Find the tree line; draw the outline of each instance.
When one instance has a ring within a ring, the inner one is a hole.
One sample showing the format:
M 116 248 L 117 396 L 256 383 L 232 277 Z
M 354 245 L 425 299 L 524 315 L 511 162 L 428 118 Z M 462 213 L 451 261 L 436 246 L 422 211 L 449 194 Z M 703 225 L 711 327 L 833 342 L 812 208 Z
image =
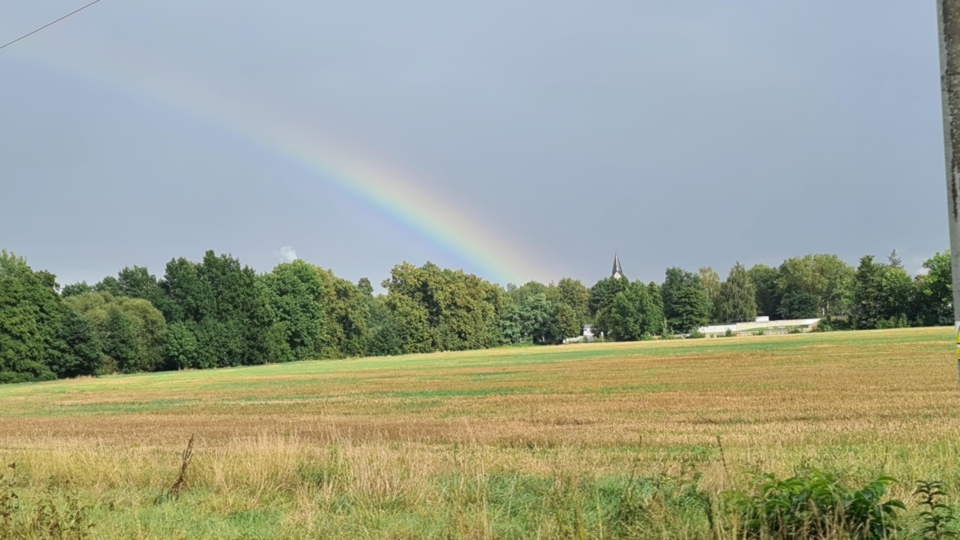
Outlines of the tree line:
M 781 319 L 823 318 L 822 329 L 952 325 L 951 265 L 949 252 L 938 253 L 924 263 L 926 272 L 911 279 L 894 251 L 884 264 L 866 255 L 855 269 L 834 255 L 809 255 L 785 260 L 779 267 L 734 265 L 724 281 L 710 267 L 694 272 L 675 267 L 668 269 L 661 284 L 606 277 L 590 287 L 567 277 L 549 285 L 536 282 L 503 287 L 459 270 L 443 269 L 429 262 L 419 267 L 406 263 L 394 266 L 379 295 L 366 277 L 355 283 L 336 276 L 332 271 L 296 259 L 261 275 L 231 256 L 208 251 L 201 261 L 170 260 L 161 278 L 136 265 L 92 285 L 83 282 L 60 287 L 52 273 L 32 270 L 23 257 L 0 250 L 0 382 L 24 382 L 76 376 L 249 365 L 311 359 L 376 356 L 487 348 L 511 344 L 556 344 L 581 334 L 585 325 L 592 325 L 594 334 L 624 341 L 689 334 L 705 324 L 751 321 L 759 314 Z

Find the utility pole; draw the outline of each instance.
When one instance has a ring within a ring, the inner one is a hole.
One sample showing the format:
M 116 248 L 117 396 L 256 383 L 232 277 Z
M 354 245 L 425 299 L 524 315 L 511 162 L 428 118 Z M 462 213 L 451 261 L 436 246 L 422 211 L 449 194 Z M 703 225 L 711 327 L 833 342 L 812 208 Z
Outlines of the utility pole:
M 937 0 L 939 37 L 940 41 L 941 82 L 945 146 L 948 216 L 952 269 L 952 283 L 955 326 L 955 335 L 957 346 L 958 374 L 960 376 L 960 0 Z

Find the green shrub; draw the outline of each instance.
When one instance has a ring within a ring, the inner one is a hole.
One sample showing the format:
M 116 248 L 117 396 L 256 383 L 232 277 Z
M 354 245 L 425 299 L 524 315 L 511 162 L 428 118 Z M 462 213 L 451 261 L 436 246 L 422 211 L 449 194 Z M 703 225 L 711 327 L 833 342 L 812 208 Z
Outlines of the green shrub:
M 755 476 L 753 494 L 734 492 L 727 494 L 733 509 L 739 518 L 743 537 L 750 539 L 770 538 L 791 539 L 846 537 L 865 540 L 883 539 L 896 529 L 893 523 L 896 511 L 906 509 L 900 500 L 883 500 L 887 485 L 896 481 L 889 477 L 881 477 L 857 490 L 846 487 L 832 474 L 814 469 L 798 473 L 792 478 L 780 481 L 773 473 Z
M 696 339 L 705 338 L 706 336 L 707 335 L 695 329 L 688 334 L 687 338 L 690 339 Z
M 19 539 L 42 540 L 48 539 L 69 540 L 82 540 L 89 537 L 93 522 L 90 515 L 92 507 L 82 501 L 77 491 L 68 484 L 59 482 L 54 478 L 44 487 L 36 492 L 34 497 L 21 498 L 17 488 L 16 465 L 11 463 L 0 476 L 0 538 L 15 540 Z
M 934 481 L 918 481 L 914 495 L 920 498 L 920 505 L 925 508 L 921 513 L 924 523 L 922 531 L 924 538 L 939 540 L 946 538 L 954 538 L 958 537 L 957 522 L 953 507 L 943 502 L 942 499 L 946 497 L 942 482 Z

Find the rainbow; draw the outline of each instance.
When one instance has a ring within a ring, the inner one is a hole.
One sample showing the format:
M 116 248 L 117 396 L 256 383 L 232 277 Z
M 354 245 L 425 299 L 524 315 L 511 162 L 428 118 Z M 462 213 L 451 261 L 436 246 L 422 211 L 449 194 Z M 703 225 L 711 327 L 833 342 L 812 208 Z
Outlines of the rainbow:
M 83 58 L 75 51 L 48 56 L 31 47 L 15 51 L 19 58 L 124 94 L 172 109 L 225 131 L 302 167 L 316 179 L 331 182 L 383 215 L 448 253 L 484 277 L 502 283 L 522 283 L 531 279 L 543 279 L 550 274 L 537 264 L 530 251 L 521 249 L 489 223 L 489 219 L 472 218 L 461 206 L 423 187 L 407 175 L 335 140 L 322 134 L 315 128 L 255 107 L 248 103 L 234 102 L 212 90 L 213 85 L 196 84 L 196 78 L 177 74 L 175 68 L 143 70 L 139 63 L 117 58 L 100 58 L 99 69 L 84 65 Z

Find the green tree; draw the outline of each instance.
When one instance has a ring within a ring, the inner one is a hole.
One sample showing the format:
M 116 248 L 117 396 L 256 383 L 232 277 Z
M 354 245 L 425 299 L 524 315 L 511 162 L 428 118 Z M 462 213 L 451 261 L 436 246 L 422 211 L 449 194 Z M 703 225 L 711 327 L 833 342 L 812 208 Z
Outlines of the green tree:
M 60 328 L 63 310 L 55 278 L 52 274 L 42 271 L 34 272 L 27 264 L 26 260 L 4 250 L 0 250 L 0 383 L 11 382 L 21 382 L 52 379 L 56 376 L 46 363 L 56 352 L 57 338 Z
M 818 318 L 821 313 L 821 308 L 820 297 L 803 289 L 797 288 L 787 290 L 782 296 L 779 307 L 782 319 L 801 319 Z
M 855 277 L 853 323 L 856 328 L 868 329 L 908 325 L 907 314 L 914 304 L 912 296 L 914 288 L 909 275 L 900 267 L 875 262 L 873 256 L 868 255 L 861 258 Z
M 372 284 L 368 278 L 364 277 L 358 280 L 357 286 L 361 293 L 369 297 L 373 297 L 373 288 Z
M 557 344 L 565 338 L 581 335 L 582 329 L 573 310 L 568 304 L 559 302 L 555 289 L 535 282 L 530 282 L 521 287 L 508 286 L 509 301 L 501 311 L 499 326 L 502 342 L 510 343 Z
M 499 320 L 509 300 L 499 287 L 472 274 L 440 268 L 429 262 L 420 268 L 406 263 L 395 266 L 391 272 L 391 277 L 383 282 L 388 298 L 401 296 L 410 300 L 425 311 L 427 328 L 432 340 L 431 350 L 460 350 L 484 348 L 494 346 L 502 342 Z M 419 319 L 419 314 L 413 321 Z M 416 313 L 408 310 L 409 314 Z
M 953 304 L 951 256 L 949 250 L 936 254 L 922 264 L 927 272 L 916 277 L 914 284 L 914 318 L 919 324 L 927 326 L 948 326 L 954 323 Z
M 86 283 L 86 281 L 80 281 L 82 282 L 67 285 L 62 288 L 61 295 L 64 298 L 88 293 L 94 291 L 94 288 Z
M 667 323 L 664 311 L 664 307 L 662 294 L 662 290 L 656 283 L 651 281 L 647 286 L 649 296 L 652 302 L 652 307 L 649 313 L 650 331 L 650 335 L 663 335 L 667 328 Z
M 189 322 L 176 322 L 169 325 L 165 347 L 168 363 L 167 367 L 171 369 L 198 368 L 203 367 L 199 360 L 199 349 L 196 336 L 195 323 Z
M 590 290 L 590 296 L 588 302 L 589 315 L 595 318 L 602 312 L 606 310 L 611 306 L 616 295 L 625 290 L 630 283 L 628 279 L 624 277 L 618 279 L 610 277 L 599 280 Z
M 568 278 L 561 278 L 555 287 L 551 287 L 549 297 L 554 303 L 569 306 L 576 320 L 576 325 L 580 328 L 575 335 L 580 335 L 582 331 L 582 326 L 588 323 L 590 315 L 590 291 L 581 281 Z
M 755 288 L 757 311 L 759 315 L 769 316 L 774 319 L 780 317 L 780 311 L 781 295 L 778 282 L 780 277 L 779 270 L 762 264 L 756 264 L 748 270 L 748 274 Z
M 915 303 L 913 298 L 914 290 L 913 281 L 909 275 L 902 266 L 885 266 L 881 283 L 886 320 L 885 327 L 905 327 L 909 325 L 908 317 Z
M 270 327 L 266 334 L 266 362 L 279 363 L 289 362 L 297 360 L 295 353 L 291 346 L 290 341 L 291 332 L 288 323 L 283 321 L 275 321 Z M 299 353 L 304 352 L 300 349 Z
M 549 301 L 544 293 L 536 293 L 526 298 L 521 308 L 521 324 L 524 336 L 529 338 L 532 343 L 543 344 L 556 344 L 561 342 L 564 337 L 557 316 L 557 306 Z
M 415 353 L 424 353 L 434 351 L 438 340 L 435 330 L 430 323 L 430 314 L 424 306 L 411 298 L 400 294 L 391 295 L 387 294 L 385 303 L 392 316 L 392 329 L 399 344 L 399 351 L 406 354 Z
M 74 377 L 86 375 L 97 375 L 101 373 L 103 362 L 103 356 L 98 335 L 88 320 L 80 314 L 70 309 L 64 311 L 57 342 L 59 346 L 58 354 L 51 355 L 50 368 L 59 378 Z
M 631 341 L 645 339 L 662 332 L 664 324 L 663 314 L 658 302 L 652 295 L 652 288 L 639 282 L 633 282 L 623 291 L 618 293 L 608 311 L 602 313 L 602 317 L 605 321 L 605 326 L 609 329 L 608 336 L 618 341 Z
M 105 364 L 108 371 L 117 371 L 127 373 L 135 372 L 140 370 L 140 361 L 143 355 L 137 333 L 136 324 L 132 318 L 116 306 L 112 306 L 107 309 L 106 318 L 103 323 L 102 329 L 103 333 L 103 352 L 106 357 Z
M 326 297 L 323 277 L 316 267 L 298 259 L 292 262 L 278 265 L 273 271 L 261 277 L 269 292 L 269 298 L 276 322 L 271 330 L 272 356 L 278 360 L 300 360 L 319 357 L 327 334 L 325 309 Z
M 675 267 L 666 270 L 666 278 L 661 289 L 663 299 L 664 313 L 670 328 L 677 333 L 688 333 L 706 324 L 709 320 L 711 306 L 706 291 L 703 286 L 698 275 Z
M 550 295 L 550 287 L 541 283 L 534 281 L 530 281 L 519 287 L 514 284 L 508 284 L 506 290 L 508 295 L 515 304 L 521 304 L 525 301 L 527 297 L 538 294 Z
M 139 355 L 136 359 L 129 359 L 106 366 L 108 372 L 112 366 L 125 372 L 152 371 L 165 368 L 166 362 L 166 323 L 161 313 L 147 300 L 128 297 L 116 297 L 106 292 L 94 292 L 70 297 L 64 300 L 65 305 L 86 319 L 96 334 L 98 341 L 106 346 L 107 320 L 111 310 L 118 310 L 131 322 L 137 346 L 135 348 Z
M 570 306 L 566 303 L 560 303 L 556 305 L 556 316 L 558 329 L 561 337 L 565 338 L 576 337 L 582 335 L 582 327 L 581 320 Z
M 756 290 L 745 267 L 738 262 L 731 270 L 727 280 L 722 285 L 715 310 L 720 316 L 720 320 L 724 322 L 751 322 L 755 320 L 757 311 L 756 298 Z
M 322 280 L 325 293 L 324 305 L 327 332 L 323 342 L 322 356 L 329 358 L 356 357 L 364 355 L 368 345 L 369 333 L 367 326 L 369 315 L 369 297 L 365 291 L 348 280 L 337 277 L 332 271 L 318 267 L 314 267 L 317 274 Z
M 708 322 L 712 323 L 725 322 L 725 315 L 721 306 L 721 296 L 722 282 L 718 273 L 710 267 L 703 267 L 698 270 L 698 275 L 705 290 L 710 303 L 710 319 Z
M 524 333 L 523 322 L 523 314 L 521 306 L 511 300 L 504 310 L 498 322 L 501 338 L 505 344 L 516 344 L 524 342 L 526 337 Z
M 837 256 L 828 254 L 818 254 L 788 259 L 779 267 L 780 275 L 779 285 L 782 299 L 782 317 L 787 318 L 799 318 L 844 315 L 849 312 L 853 289 L 853 280 L 854 270 Z M 816 313 L 806 313 L 785 309 L 791 305 L 795 309 L 806 307 L 806 303 L 812 296 L 817 304 Z
M 903 269 L 904 265 L 901 256 L 900 258 L 895 248 L 888 256 L 888 261 L 887 265 L 892 268 Z
M 367 356 L 385 356 L 402 354 L 404 345 L 399 334 L 399 323 L 395 314 L 387 304 L 387 298 L 383 295 L 373 296 L 368 296 L 369 314 L 367 324 L 369 338 L 367 344 Z
M 160 289 L 168 300 L 161 308 L 170 323 L 185 323 L 178 332 L 190 331 L 197 345 L 192 367 L 200 368 L 258 364 L 276 360 L 271 357 L 271 333 L 275 320 L 269 301 L 269 291 L 253 269 L 242 265 L 238 260 L 228 255 L 217 256 L 213 251 L 208 251 L 201 262 L 195 263 L 182 258 L 169 261 Z

